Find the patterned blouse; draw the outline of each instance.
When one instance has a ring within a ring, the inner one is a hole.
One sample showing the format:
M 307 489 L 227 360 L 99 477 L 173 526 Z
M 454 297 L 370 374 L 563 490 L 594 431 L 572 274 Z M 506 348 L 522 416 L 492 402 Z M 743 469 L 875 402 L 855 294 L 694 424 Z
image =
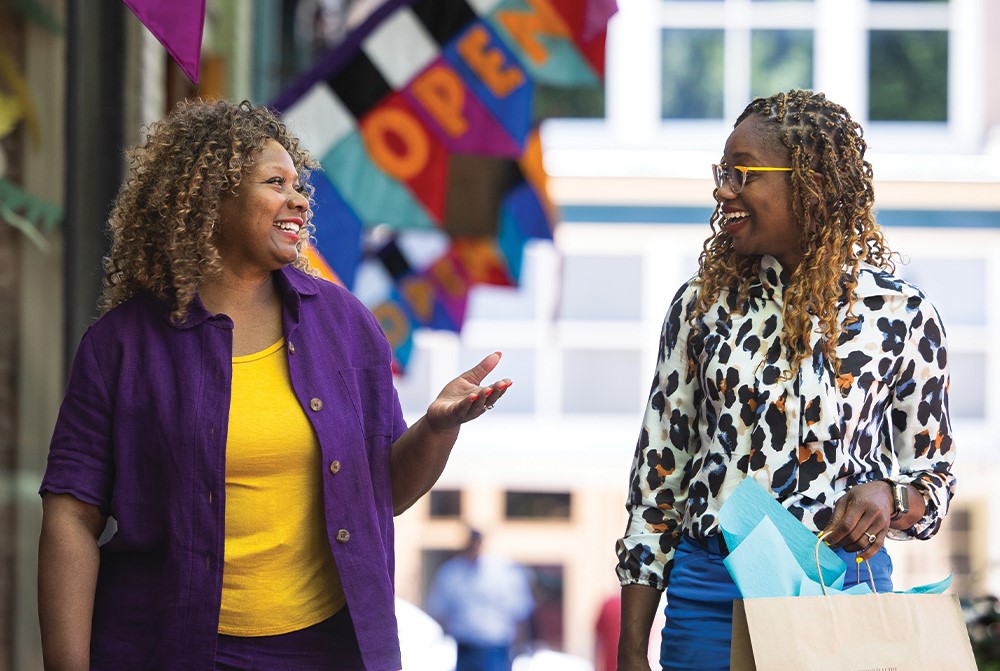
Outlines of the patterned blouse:
M 699 287 L 693 279 L 678 290 L 663 324 L 657 366 L 631 472 L 627 508 L 629 515 L 625 536 L 617 542 L 619 580 L 624 584 L 638 583 L 662 589 L 667 586 L 674 552 L 683 533 L 699 539 L 718 533 L 717 513 L 729 494 L 749 473 L 812 531 L 822 530 L 831 518 L 834 504 L 850 487 L 890 476 L 921 491 L 926 504 L 926 515 L 907 531 L 890 531 L 890 537 L 927 539 L 937 531 L 953 493 L 955 482 L 951 469 L 955 454 L 948 414 L 948 378 L 945 334 L 936 310 L 918 289 L 887 272 L 865 265 L 859 272 L 854 318 L 848 321 L 845 304 L 842 311 L 845 327 L 836 350 L 841 363 L 839 378 L 823 356 L 819 334 L 812 334 L 812 357 L 804 360 L 796 377 L 781 375 L 790 368 L 781 344 L 782 296 L 789 279 L 773 256 L 764 256 L 747 300 L 735 314 L 737 294 L 724 292 L 693 335 L 690 320 Z

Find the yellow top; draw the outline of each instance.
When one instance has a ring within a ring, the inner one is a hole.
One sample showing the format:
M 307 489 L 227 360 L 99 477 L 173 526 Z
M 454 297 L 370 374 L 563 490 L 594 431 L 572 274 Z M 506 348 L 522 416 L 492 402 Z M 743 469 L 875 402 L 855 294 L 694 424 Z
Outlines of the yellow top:
M 322 495 L 320 448 L 312 428 L 292 389 L 283 339 L 259 353 L 233 358 L 232 393 L 226 455 L 225 552 L 219 633 L 240 636 L 258 636 L 282 634 L 302 629 L 327 619 L 344 605 L 345 599 L 327 537 Z

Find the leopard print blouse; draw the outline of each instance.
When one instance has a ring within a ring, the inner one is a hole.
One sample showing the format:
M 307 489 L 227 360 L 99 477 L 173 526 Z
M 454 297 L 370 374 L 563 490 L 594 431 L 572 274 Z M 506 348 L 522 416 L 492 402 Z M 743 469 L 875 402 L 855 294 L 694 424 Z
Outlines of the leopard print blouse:
M 624 584 L 638 583 L 662 589 L 668 584 L 673 555 L 683 533 L 700 539 L 718 532 L 717 512 L 729 494 L 749 473 L 813 532 L 825 528 L 836 502 L 850 487 L 889 476 L 914 486 L 924 495 L 927 514 L 907 531 L 891 531 L 889 537 L 926 539 L 937 531 L 956 484 L 951 469 L 955 453 L 948 414 L 948 376 L 945 333 L 936 310 L 917 288 L 880 269 L 865 265 L 859 273 L 854 318 L 846 322 L 836 350 L 841 363 L 838 378 L 823 356 L 819 334 L 813 334 L 813 357 L 804 361 L 797 376 L 782 375 L 790 368 L 781 345 L 782 294 L 788 278 L 774 258 L 766 255 L 745 304 L 736 312 L 736 293 L 723 294 L 691 337 L 690 319 L 699 286 L 693 279 L 681 287 L 668 310 L 661 334 L 657 366 L 631 470 L 626 533 L 617 543 L 619 580 Z

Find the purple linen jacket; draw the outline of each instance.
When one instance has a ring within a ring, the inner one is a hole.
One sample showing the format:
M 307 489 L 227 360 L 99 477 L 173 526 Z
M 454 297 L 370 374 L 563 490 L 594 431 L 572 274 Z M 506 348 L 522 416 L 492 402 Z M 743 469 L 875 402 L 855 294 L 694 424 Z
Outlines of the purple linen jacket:
M 143 293 L 114 308 L 89 328 L 80 343 L 56 424 L 40 492 L 65 493 L 96 506 L 118 524 L 114 535 L 101 546 L 91 649 L 91 669 L 213 669 L 222 586 L 224 539 L 225 459 L 231 387 L 232 321 L 224 315 L 211 315 L 196 299 L 184 324 L 172 323 L 168 304 Z M 274 273 L 283 303 L 283 324 L 292 388 L 315 429 L 322 455 L 324 504 L 329 542 L 343 585 L 367 670 L 395 671 L 401 667 L 394 603 L 394 536 L 389 447 L 407 429 L 392 381 L 390 348 L 374 316 L 347 290 L 289 267 Z

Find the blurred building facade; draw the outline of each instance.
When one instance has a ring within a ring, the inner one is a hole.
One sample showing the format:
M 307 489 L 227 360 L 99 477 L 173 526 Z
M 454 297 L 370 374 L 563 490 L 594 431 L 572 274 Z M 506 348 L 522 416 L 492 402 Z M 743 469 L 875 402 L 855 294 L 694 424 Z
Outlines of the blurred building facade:
M 897 273 L 921 287 L 940 310 L 950 341 L 952 419 L 958 445 L 958 494 L 946 524 L 932 541 L 890 544 L 898 584 L 905 587 L 936 581 L 953 572 L 955 594 L 972 596 L 1000 592 L 1000 510 L 992 494 L 1000 474 L 1000 440 L 990 428 L 1000 421 L 1000 394 L 989 381 L 1000 373 L 996 349 L 1000 288 L 1000 51 L 984 37 L 1000 27 L 1000 4 L 981 0 L 899 2 L 872 0 L 622 0 L 609 32 L 605 114 L 599 117 L 552 120 L 543 124 L 543 141 L 552 194 L 562 213 L 554 247 L 535 246 L 523 287 L 517 292 L 479 288 L 461 338 L 434 333 L 419 334 L 410 372 L 399 384 L 405 407 L 416 414 L 451 371 L 467 367 L 488 351 L 504 351 L 500 374 L 516 380 L 494 414 L 466 428 L 437 489 L 399 522 L 399 591 L 419 601 L 428 568 L 442 548 L 458 547 L 460 518 L 491 529 L 494 548 L 562 580 L 562 639 L 548 642 L 585 657 L 593 651 L 593 625 L 603 598 L 616 590 L 614 544 L 624 529 L 627 478 L 654 364 L 661 321 L 676 288 L 695 271 L 712 206 L 709 164 L 717 162 L 733 122 L 750 98 L 793 87 L 815 88 L 846 106 L 865 128 L 875 173 L 877 214 L 894 248 L 904 256 Z
M 415 420 L 442 384 L 492 350 L 504 351 L 500 373 L 516 382 L 493 414 L 466 428 L 436 490 L 397 520 L 397 585 L 400 596 L 419 604 L 435 567 L 463 542 L 465 522 L 487 531 L 487 549 L 533 567 L 541 604 L 535 624 L 535 638 L 553 647 L 589 658 L 598 607 L 615 590 L 613 541 L 622 533 L 628 471 L 655 359 L 660 322 L 676 287 L 693 273 L 711 209 L 710 164 L 718 159 L 731 122 L 752 96 L 794 86 L 817 88 L 848 107 L 866 127 L 875 172 L 878 213 L 894 246 L 910 260 L 899 272 L 921 286 L 942 312 L 951 342 L 953 420 L 959 446 L 959 496 L 944 530 L 931 542 L 892 545 L 900 585 L 920 584 L 954 572 L 958 594 L 1000 593 L 1000 534 L 995 529 L 999 437 L 988 429 L 1000 420 L 1000 356 L 994 346 L 1000 320 L 1000 49 L 985 37 L 1000 30 L 1000 5 L 990 0 L 620 0 L 608 41 L 608 73 L 601 113 L 547 122 L 543 133 L 552 196 L 562 212 L 555 245 L 538 243 L 529 250 L 521 289 L 477 288 L 463 335 L 422 331 L 399 390 L 407 414 Z M 0 142 L 9 181 L 65 209 L 63 227 L 46 234 L 47 250 L 0 222 L 0 534 L 13 542 L 0 544 L 0 671 L 41 669 L 34 592 L 39 503 L 36 492 L 70 354 L 95 311 L 104 218 L 123 171 L 121 149 L 138 140 L 141 125 L 157 119 L 178 100 L 193 93 L 267 102 L 320 49 L 338 37 L 338 22 L 368 3 L 309 0 L 209 0 L 200 89 L 186 81 L 157 43 L 121 4 L 37 0 L 0 4 L 0 46 L 24 76 L 41 132 L 36 144 L 25 123 Z M 65 28 L 53 31 L 24 8 L 41 7 Z M 329 26 L 303 39 L 304 27 Z

